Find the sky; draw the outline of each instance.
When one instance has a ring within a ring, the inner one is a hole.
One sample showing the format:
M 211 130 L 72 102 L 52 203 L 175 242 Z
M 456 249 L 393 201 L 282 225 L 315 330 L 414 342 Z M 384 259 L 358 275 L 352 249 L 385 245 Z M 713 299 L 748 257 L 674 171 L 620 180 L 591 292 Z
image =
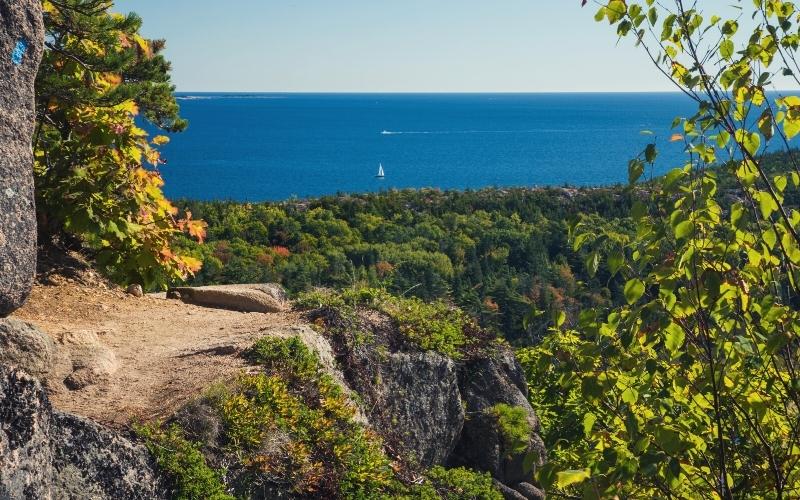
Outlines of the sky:
M 527 92 L 650 91 L 673 90 L 630 39 L 618 41 L 612 27 L 593 21 L 594 7 L 581 8 L 578 0 L 125 0 L 117 0 L 115 10 L 122 12 L 136 11 L 144 20 L 143 35 L 167 40 L 166 55 L 173 65 L 173 79 L 179 92 Z

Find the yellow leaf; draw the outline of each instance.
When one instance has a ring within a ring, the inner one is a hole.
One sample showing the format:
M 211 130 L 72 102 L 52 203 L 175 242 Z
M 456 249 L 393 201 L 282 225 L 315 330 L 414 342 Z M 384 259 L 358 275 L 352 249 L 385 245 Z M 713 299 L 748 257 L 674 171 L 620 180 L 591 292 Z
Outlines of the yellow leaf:
M 135 116 L 138 115 L 139 111 L 138 105 L 132 100 L 121 103 L 114 108 L 121 111 L 126 111 Z
M 153 53 L 149 42 L 139 35 L 134 35 L 134 40 L 139 47 L 142 53 L 148 58 L 152 57 Z

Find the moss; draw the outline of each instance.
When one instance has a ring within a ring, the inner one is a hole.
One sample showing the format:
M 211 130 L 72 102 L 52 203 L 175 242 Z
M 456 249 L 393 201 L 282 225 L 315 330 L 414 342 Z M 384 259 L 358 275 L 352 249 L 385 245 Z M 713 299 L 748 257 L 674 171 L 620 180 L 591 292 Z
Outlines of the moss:
M 184 500 L 231 500 L 235 498 L 227 493 L 222 480 L 223 475 L 221 471 L 215 470 L 208 466 L 198 445 L 187 440 L 178 426 L 174 425 L 164 428 L 153 425 L 136 427 L 137 432 L 145 441 L 147 447 L 155 458 L 158 465 L 172 480 L 174 489 L 173 494 L 175 499 Z
M 526 452 L 528 448 L 532 431 L 528 419 L 528 414 L 524 408 L 500 403 L 487 410 L 496 418 L 500 433 L 504 440 L 506 452 L 512 455 Z

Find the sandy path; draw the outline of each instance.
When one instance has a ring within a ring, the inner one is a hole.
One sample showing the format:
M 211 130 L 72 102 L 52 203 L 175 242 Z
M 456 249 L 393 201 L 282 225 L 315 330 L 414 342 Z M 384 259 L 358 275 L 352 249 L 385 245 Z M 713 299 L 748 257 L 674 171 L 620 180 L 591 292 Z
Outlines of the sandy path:
M 113 349 L 119 363 L 119 370 L 106 382 L 75 391 L 58 389 L 51 394 L 51 401 L 56 408 L 78 414 L 115 427 L 126 426 L 132 419 L 147 421 L 168 416 L 189 399 L 195 397 L 216 380 L 234 377 L 246 366 L 237 353 L 249 346 L 269 328 L 295 325 L 301 322 L 294 313 L 266 314 L 237 312 L 204 308 L 150 296 L 136 298 L 103 285 L 87 286 L 67 281 L 57 286 L 36 285 L 28 304 L 13 316 L 34 324 L 56 339 L 67 332 L 91 332 L 99 336 L 100 343 Z

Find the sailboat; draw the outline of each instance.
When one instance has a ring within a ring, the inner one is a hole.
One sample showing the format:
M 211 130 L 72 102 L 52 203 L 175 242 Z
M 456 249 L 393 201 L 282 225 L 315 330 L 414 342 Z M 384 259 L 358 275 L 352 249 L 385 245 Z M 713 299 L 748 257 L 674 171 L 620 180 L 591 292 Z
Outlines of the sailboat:
M 382 164 L 379 164 L 379 167 L 378 172 L 376 176 L 376 178 L 382 179 L 385 178 L 385 173 Z

